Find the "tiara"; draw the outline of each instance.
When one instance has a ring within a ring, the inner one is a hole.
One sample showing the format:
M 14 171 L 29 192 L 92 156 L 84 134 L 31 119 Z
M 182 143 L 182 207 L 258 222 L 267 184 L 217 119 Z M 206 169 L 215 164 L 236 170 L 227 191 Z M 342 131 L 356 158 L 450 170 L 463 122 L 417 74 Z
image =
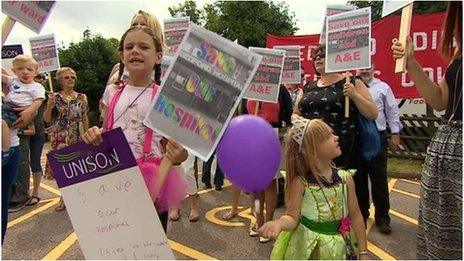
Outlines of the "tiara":
M 302 145 L 304 136 L 306 132 L 307 127 L 310 121 L 310 120 L 294 114 L 294 115 L 291 116 L 291 120 L 293 125 L 292 128 L 292 133 L 293 133 L 292 137 L 299 145 L 299 149 L 301 150 Z

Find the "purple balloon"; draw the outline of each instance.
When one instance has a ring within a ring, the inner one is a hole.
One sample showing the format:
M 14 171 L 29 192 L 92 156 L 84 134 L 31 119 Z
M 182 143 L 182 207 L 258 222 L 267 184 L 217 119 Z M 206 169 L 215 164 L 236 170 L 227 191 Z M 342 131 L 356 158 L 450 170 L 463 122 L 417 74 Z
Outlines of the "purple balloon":
M 232 119 L 229 124 L 221 140 L 218 145 L 217 152 L 218 162 L 221 169 L 229 180 L 237 187 L 245 191 L 252 192 L 256 192 L 266 189 L 278 171 L 280 166 L 281 154 L 280 143 L 277 134 L 269 123 L 260 117 L 252 115 L 242 115 Z

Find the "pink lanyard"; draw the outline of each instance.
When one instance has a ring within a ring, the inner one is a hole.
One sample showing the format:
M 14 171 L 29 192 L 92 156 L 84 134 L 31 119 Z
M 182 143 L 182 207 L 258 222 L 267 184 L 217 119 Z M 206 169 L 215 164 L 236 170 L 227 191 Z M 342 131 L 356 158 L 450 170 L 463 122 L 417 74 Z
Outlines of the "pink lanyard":
M 116 91 L 110 101 L 107 112 L 107 130 L 111 130 L 113 128 L 114 120 L 114 109 L 116 105 L 116 104 L 120 97 L 122 92 L 126 85 L 124 82 Z M 143 147 L 143 151 L 144 155 L 149 155 L 147 154 L 151 153 L 152 143 L 153 132 L 150 128 L 146 127 L 146 132 Z M 158 85 L 154 84 L 151 86 L 153 87 L 151 100 L 154 100 L 153 99 L 156 94 Z

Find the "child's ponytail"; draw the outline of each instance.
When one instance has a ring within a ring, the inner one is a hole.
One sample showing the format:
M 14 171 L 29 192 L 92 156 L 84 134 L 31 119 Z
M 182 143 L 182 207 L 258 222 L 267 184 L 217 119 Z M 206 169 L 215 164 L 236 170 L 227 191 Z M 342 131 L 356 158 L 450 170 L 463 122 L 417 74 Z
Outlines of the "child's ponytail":
M 118 76 L 116 81 L 115 84 L 117 85 L 121 84 L 122 76 L 124 72 L 124 65 L 122 61 L 120 61 L 119 66 Z

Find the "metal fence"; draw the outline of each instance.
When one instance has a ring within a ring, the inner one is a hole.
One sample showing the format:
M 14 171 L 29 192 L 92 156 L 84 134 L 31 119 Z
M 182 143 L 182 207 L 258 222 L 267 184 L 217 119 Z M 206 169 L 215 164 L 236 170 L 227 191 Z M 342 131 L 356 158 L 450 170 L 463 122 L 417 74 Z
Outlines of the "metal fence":
M 417 159 L 424 160 L 425 158 L 427 148 L 436 129 L 439 123 L 440 118 L 436 117 L 431 117 L 424 115 L 419 115 L 414 114 L 410 115 L 404 115 L 400 117 L 400 120 L 403 125 L 403 129 L 400 134 L 401 140 L 400 148 L 393 151 L 389 149 L 388 152 L 388 156 L 392 157 L 396 157 Z

